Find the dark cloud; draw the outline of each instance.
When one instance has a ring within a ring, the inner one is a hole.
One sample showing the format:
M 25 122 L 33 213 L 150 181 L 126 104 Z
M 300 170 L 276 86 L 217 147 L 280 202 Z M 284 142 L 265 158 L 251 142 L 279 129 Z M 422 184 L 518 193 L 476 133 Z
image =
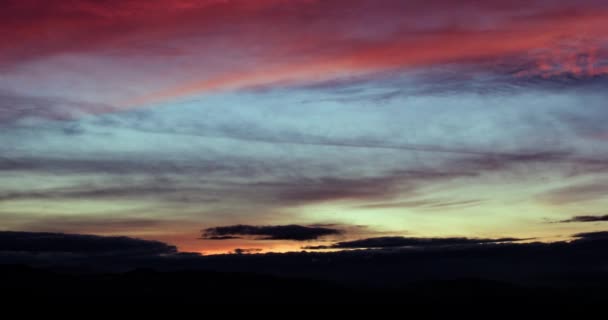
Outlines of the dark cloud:
M 157 241 L 144 240 L 126 237 L 108 237 L 89 235 L 54 233 L 44 233 L 24 232 L 2 231 L 0 234 L 0 251 L 7 252 L 50 253 L 62 253 L 92 255 L 143 255 L 172 254 L 177 252 L 177 248 L 173 246 Z
M 242 239 L 242 237 L 234 236 L 207 236 L 200 239 L 207 240 L 229 240 L 238 239 Z
M 595 216 L 589 215 L 582 215 L 580 216 L 575 216 L 569 219 L 563 220 L 559 222 L 565 223 L 584 222 L 597 222 L 608 221 L 608 215 Z
M 314 240 L 322 237 L 342 234 L 341 230 L 329 227 L 315 226 L 288 225 L 266 226 L 237 225 L 231 226 L 223 226 L 204 229 L 202 239 L 218 240 L 218 237 L 229 237 L 229 239 L 236 237 L 253 237 L 257 240 L 286 240 L 303 241 Z
M 419 247 L 423 248 L 441 246 L 470 245 L 521 241 L 526 239 L 510 238 L 484 239 L 482 238 L 419 238 L 394 236 L 392 237 L 380 237 L 363 239 L 351 241 L 340 242 L 327 246 L 314 246 L 304 247 L 304 249 L 318 250 L 325 249 L 362 249 L 385 248 L 414 247 Z
M 598 232 L 593 232 L 579 233 L 572 236 L 576 238 L 579 239 L 576 241 L 587 241 L 604 240 L 608 240 L 608 231 L 596 231 Z
M 256 248 L 249 248 L 245 249 L 241 248 L 235 248 L 233 252 L 238 255 L 245 254 L 250 254 L 257 253 L 262 251 L 262 249 Z

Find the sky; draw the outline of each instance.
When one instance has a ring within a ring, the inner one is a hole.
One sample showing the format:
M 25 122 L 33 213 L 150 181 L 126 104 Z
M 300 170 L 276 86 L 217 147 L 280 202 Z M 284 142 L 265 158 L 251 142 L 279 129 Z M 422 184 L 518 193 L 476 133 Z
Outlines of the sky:
M 514 0 L 510 1 L 392 0 L 74 0 L 3 0 L 0 12 L 0 159 L 0 230 L 5 231 L 55 232 L 129 237 L 166 242 L 183 251 L 207 253 L 318 250 L 338 250 L 389 239 L 404 247 L 423 238 L 478 242 L 559 241 L 580 233 L 605 231 L 608 184 L 608 43 L 608 2 L 601 0 Z

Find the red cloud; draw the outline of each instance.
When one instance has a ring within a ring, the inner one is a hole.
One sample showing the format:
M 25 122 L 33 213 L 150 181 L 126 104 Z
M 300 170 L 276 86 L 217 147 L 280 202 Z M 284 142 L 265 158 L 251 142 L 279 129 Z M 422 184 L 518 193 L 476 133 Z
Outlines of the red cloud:
M 341 0 L 316 1 L 312 0 L 287 1 L 283 0 L 205 0 L 106 1 L 100 2 L 87 0 L 72 2 L 56 1 L 10 0 L 0 15 L 0 67 L 9 67 L 57 54 L 74 53 L 93 56 L 113 53 L 138 62 L 138 68 L 146 68 L 145 60 L 161 56 L 163 60 L 150 60 L 151 65 L 164 64 L 168 70 L 180 64 L 183 57 L 188 57 L 188 66 L 169 75 L 167 80 L 150 88 L 150 95 L 128 99 L 127 104 L 132 105 L 202 92 L 287 82 L 307 82 L 354 74 L 408 67 L 420 67 L 448 63 L 474 62 L 480 59 L 502 59 L 515 56 L 537 61 L 535 67 L 520 74 L 552 75 L 567 72 L 579 75 L 592 76 L 606 73 L 608 68 L 604 63 L 608 24 L 608 5 L 591 0 L 575 1 L 558 0 L 553 2 L 516 0 L 507 2 L 495 0 L 460 3 L 446 0 L 405 1 Z

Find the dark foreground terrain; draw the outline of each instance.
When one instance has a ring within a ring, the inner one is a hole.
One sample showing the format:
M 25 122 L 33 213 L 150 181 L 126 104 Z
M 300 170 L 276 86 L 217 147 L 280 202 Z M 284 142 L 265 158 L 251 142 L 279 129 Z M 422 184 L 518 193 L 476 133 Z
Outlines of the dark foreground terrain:
M 0 296 L 4 302 L 44 302 L 56 304 L 69 303 L 131 304 L 135 303 L 158 304 L 187 304 L 236 303 L 243 304 L 286 303 L 308 304 L 323 303 L 388 303 L 411 304 L 493 304 L 498 303 L 537 304 L 551 304 L 574 308 L 583 304 L 600 304 L 604 302 L 608 282 L 597 282 L 593 285 L 565 285 L 560 287 L 515 285 L 502 282 L 476 279 L 438 280 L 417 281 L 396 288 L 341 285 L 324 281 L 299 278 L 288 278 L 247 273 L 229 273 L 198 271 L 160 272 L 142 269 L 124 273 L 100 274 L 73 274 L 35 269 L 23 266 L 0 266 Z
M 139 303 L 154 304 L 249 303 L 253 304 L 274 303 L 369 303 L 489 305 L 498 303 L 510 306 L 548 304 L 574 309 L 581 304 L 604 304 L 608 286 L 608 232 L 580 234 L 577 240 L 549 243 L 469 244 L 338 251 L 334 252 L 307 252 L 209 255 L 181 252 L 164 243 L 130 238 L 19 232 L 0 232 L 0 303 L 14 302 L 93 303 Z

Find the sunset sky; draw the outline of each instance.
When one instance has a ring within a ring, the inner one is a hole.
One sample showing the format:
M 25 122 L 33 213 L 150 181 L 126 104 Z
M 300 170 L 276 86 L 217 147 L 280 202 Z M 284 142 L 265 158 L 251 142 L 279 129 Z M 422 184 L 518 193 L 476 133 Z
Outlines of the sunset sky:
M 406 0 L 2 0 L 0 10 L 0 230 L 127 236 L 175 244 L 182 251 L 221 253 L 239 248 L 248 252 L 339 249 L 355 240 L 383 237 L 437 238 L 564 240 L 577 233 L 606 230 L 608 214 L 608 1 L 602 0 Z

